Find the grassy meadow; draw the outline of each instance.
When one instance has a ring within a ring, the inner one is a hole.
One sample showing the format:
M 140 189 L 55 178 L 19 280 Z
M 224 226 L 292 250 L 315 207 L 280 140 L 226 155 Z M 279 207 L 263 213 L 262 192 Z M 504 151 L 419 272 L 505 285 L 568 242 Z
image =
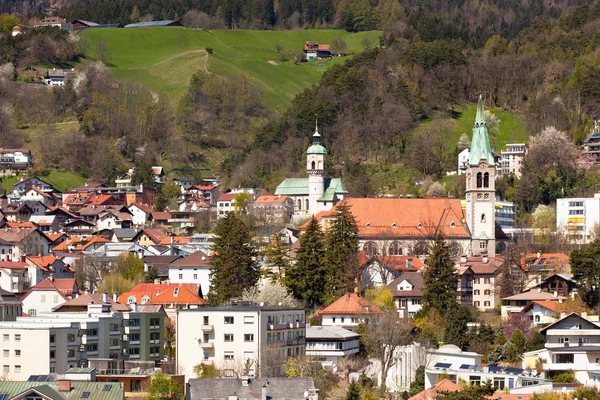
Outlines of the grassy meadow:
M 187 86 L 191 75 L 200 68 L 224 77 L 236 74 L 244 75 L 258 90 L 262 95 L 266 106 L 280 113 L 288 108 L 296 94 L 318 82 L 323 72 L 333 64 L 343 62 L 346 57 L 295 64 L 289 61 L 281 62 L 275 46 L 279 44 L 283 48 L 282 52 L 296 54 L 302 51 L 304 43 L 309 40 L 315 40 L 321 43 L 330 43 L 335 38 L 341 38 L 348 44 L 347 53 L 352 54 L 363 50 L 365 43 L 377 43 L 379 32 L 369 32 L 351 33 L 341 30 L 256 31 L 232 30 L 209 31 L 179 27 L 152 27 L 146 28 L 112 29 L 87 29 L 78 34 L 91 39 L 89 58 L 96 58 L 95 41 L 104 39 L 110 47 L 112 55 L 109 66 L 114 76 L 120 79 L 135 80 L 169 97 L 174 106 Z M 207 47 L 212 49 L 212 55 L 206 52 Z

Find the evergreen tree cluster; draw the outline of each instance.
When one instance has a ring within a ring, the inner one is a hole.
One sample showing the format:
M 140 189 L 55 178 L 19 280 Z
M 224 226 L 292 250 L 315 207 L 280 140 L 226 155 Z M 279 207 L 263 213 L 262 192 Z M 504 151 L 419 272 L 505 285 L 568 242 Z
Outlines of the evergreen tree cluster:
M 357 283 L 359 271 L 359 263 L 357 258 L 358 246 L 358 227 L 349 207 L 343 202 L 336 206 L 336 216 L 325 233 L 314 218 L 311 219 L 304 234 L 300 238 L 300 245 L 296 257 L 295 263 L 290 266 L 285 278 L 285 283 L 297 299 L 301 299 L 314 306 L 331 302 L 341 294 L 351 292 Z

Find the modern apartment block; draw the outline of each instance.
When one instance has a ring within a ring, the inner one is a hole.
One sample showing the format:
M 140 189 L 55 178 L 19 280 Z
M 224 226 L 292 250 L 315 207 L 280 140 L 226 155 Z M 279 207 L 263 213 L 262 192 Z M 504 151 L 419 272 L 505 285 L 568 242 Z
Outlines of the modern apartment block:
M 505 175 L 514 174 L 517 178 L 521 178 L 523 167 L 523 161 L 526 154 L 527 154 L 528 148 L 527 144 L 523 143 L 519 143 L 515 144 L 506 144 L 506 150 L 501 150 L 500 168 L 498 169 L 499 175 Z
M 556 216 L 557 230 L 568 237 L 572 241 L 579 244 L 585 244 L 590 242 L 595 228 L 600 222 L 600 193 L 596 193 L 593 198 L 569 198 L 557 199 L 556 210 Z
M 176 342 L 177 360 L 180 374 L 184 374 L 188 379 L 194 377 L 193 369 L 198 363 L 211 364 L 225 371 L 228 376 L 261 376 L 261 372 L 267 368 L 274 368 L 273 363 L 277 363 L 276 370 L 289 358 L 305 354 L 305 311 L 301 309 L 263 306 L 247 302 L 242 302 L 220 307 L 207 307 L 177 311 L 177 337 Z
M 104 366 L 108 369 L 117 369 L 123 361 L 134 360 L 155 362 L 162 359 L 164 352 L 164 319 L 162 313 L 120 312 L 111 312 L 109 306 L 100 304 L 89 304 L 87 312 L 44 313 L 34 317 L 19 317 L 13 322 L 0 322 L 1 359 L 2 373 L 14 380 L 26 380 L 31 375 L 36 375 L 53 373 L 64 374 L 69 368 L 93 366 L 97 368 Z

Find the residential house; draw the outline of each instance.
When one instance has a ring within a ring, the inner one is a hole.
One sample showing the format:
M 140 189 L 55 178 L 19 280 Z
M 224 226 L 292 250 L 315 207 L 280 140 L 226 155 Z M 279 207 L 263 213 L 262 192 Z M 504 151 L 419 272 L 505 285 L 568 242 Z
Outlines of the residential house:
M 63 260 L 53 255 L 47 256 L 25 256 L 25 262 L 36 269 L 35 276 L 32 276 L 32 280 L 37 284 L 46 278 L 74 278 L 74 272 L 69 265 L 65 264 Z
M 131 228 L 115 228 L 111 230 L 106 230 L 105 233 L 101 232 L 102 235 L 106 234 L 105 238 L 106 237 L 113 242 L 133 242 L 133 240 L 137 234 L 138 230 Z
M 116 259 L 120 255 L 124 253 L 131 253 L 141 259 L 146 256 L 154 254 L 148 249 L 131 242 L 110 242 L 103 244 L 90 252 L 89 255 L 93 257 L 103 259 L 110 262 Z
M 181 372 L 188 378 L 194 377 L 193 367 L 200 362 L 220 366 L 227 377 L 246 375 L 253 377 L 263 376 L 263 371 L 274 370 L 280 371 L 287 357 L 296 357 L 305 354 L 305 309 L 262 306 L 252 303 L 232 303 L 234 304 L 218 307 L 206 307 L 177 311 L 177 321 L 176 358 Z M 270 356 L 274 351 L 284 357 L 274 361 Z
M 49 242 L 49 248 L 51 249 L 61 243 L 67 240 L 68 236 L 64 233 L 60 232 L 41 232 L 45 235 Z
M 29 187 L 20 193 L 20 197 L 19 199 L 21 203 L 26 202 L 38 202 L 42 203 L 45 207 L 55 206 L 61 201 L 59 196 L 55 193 L 54 189 L 44 189 L 36 187 Z
M 165 281 L 169 279 L 168 272 L 168 266 L 172 263 L 182 258 L 182 256 L 178 255 L 155 255 L 151 256 L 147 256 L 143 258 L 145 272 L 148 272 L 150 268 L 154 267 L 158 272 L 158 276 L 161 281 Z
M 32 163 L 31 151 L 27 148 L 2 148 L 0 151 L 0 170 L 7 171 L 18 171 L 25 170 L 31 167 Z
M 458 271 L 462 271 L 466 267 L 471 271 L 469 275 L 462 274 L 462 276 L 469 276 L 472 280 L 472 301 L 471 305 L 481 311 L 489 311 L 494 309 L 500 302 L 501 267 L 505 262 L 505 258 L 499 254 L 494 257 L 489 257 L 486 255 L 469 257 L 462 255 L 456 262 L 456 267 Z M 469 284 L 462 286 L 468 289 Z
M 420 392 L 415 395 L 408 398 L 408 400 L 434 400 L 437 396 L 438 393 L 459 392 L 463 389 L 457 384 L 448 379 L 442 379 L 433 386 Z
M 249 208 L 249 213 L 255 216 L 260 221 L 267 224 L 275 224 L 288 223 L 290 222 L 294 212 L 294 203 L 291 197 L 279 195 L 275 196 L 267 195 L 258 198 L 253 202 Z
M 33 176 L 34 177 L 28 177 L 24 178 L 17 182 L 13 186 L 13 190 L 16 196 L 20 196 L 22 192 L 31 187 L 35 187 L 44 190 L 54 190 L 54 187 L 50 184 L 37 177 Z
M 559 295 L 565 297 L 569 297 L 577 291 L 577 282 L 573 278 L 573 274 L 555 274 L 550 276 L 540 283 L 532 288 L 532 290 L 536 290 L 540 289 L 541 291 Z
M 407 271 L 402 273 L 387 286 L 392 294 L 400 318 L 412 318 L 422 308 L 421 304 L 425 285 L 422 272 L 418 271 L 410 272 Z
M 159 184 L 164 184 L 165 182 L 165 175 L 164 170 L 162 166 L 153 166 L 151 167 L 154 183 Z
M 107 243 L 111 243 L 110 240 L 100 236 L 95 236 L 91 237 L 85 236 L 73 236 L 51 249 L 54 253 L 59 252 L 68 252 L 90 254 L 95 250 L 103 245 Z
M 316 129 L 312 137 L 312 144 L 307 150 L 306 168 L 308 174 L 308 178 L 286 178 L 276 189 L 274 194 L 291 197 L 295 206 L 294 211 L 294 220 L 298 221 L 317 214 L 324 211 L 328 211 L 332 209 L 336 203 L 344 199 L 348 192 L 340 178 L 325 178 L 327 150 L 320 144 L 321 136 Z
M 323 367 L 330 368 L 336 367 L 339 359 L 353 356 L 358 353 L 360 349 L 360 345 L 359 341 L 360 335 L 354 332 L 339 326 L 313 326 L 306 328 L 306 355 L 314 357 Z
M 552 323 L 556 322 L 560 313 L 560 304 L 558 301 L 548 300 L 542 301 L 533 301 L 527 306 L 523 308 L 522 313 L 528 316 L 531 321 L 533 325 L 543 325 Z
M 520 263 L 521 268 L 525 271 L 526 277 L 526 283 L 525 288 L 529 289 L 539 284 L 547 278 L 555 274 L 570 274 L 570 261 L 568 255 L 561 253 L 543 253 L 539 252 L 537 253 L 528 254 L 521 258 Z
M 228 193 L 221 194 L 217 200 L 217 212 L 218 218 L 222 218 L 228 213 L 235 211 L 235 198 L 238 193 L 232 193 L 230 192 Z
M 176 184 L 181 187 L 181 193 L 184 194 L 187 190 L 193 186 L 193 179 L 191 178 L 174 178 L 173 180 L 175 184 Z
M 520 179 L 523 171 L 523 161 L 528 152 L 528 146 L 524 143 L 517 143 L 515 144 L 507 144 L 506 149 L 501 151 L 501 158 L 498 170 L 499 175 L 507 176 L 511 174 L 515 175 L 516 178 Z
M 0 321 L 15 321 L 17 317 L 22 315 L 22 302 L 17 298 L 15 294 L 4 289 L 0 288 Z
M 70 23 L 66 20 L 62 18 L 54 16 L 49 16 L 34 24 L 34 27 L 46 27 L 50 26 L 59 28 L 63 30 L 71 31 L 72 27 Z
M 25 295 L 21 298 L 24 312 L 33 317 L 43 313 L 52 312 L 53 308 L 71 299 L 79 294 L 75 279 L 56 279 L 46 278 L 36 285 L 29 289 Z
M 516 388 L 544 384 L 547 380 L 533 375 L 528 371 L 520 368 L 504 367 L 490 365 L 484 366 L 480 354 L 473 352 L 462 351 L 458 346 L 452 344 L 442 345 L 439 349 L 427 350 L 427 363 L 425 367 L 425 390 L 433 387 L 442 379 L 446 377 L 455 383 L 462 381 L 479 386 L 489 380 L 497 391 L 509 391 Z
M 16 222 L 24 222 L 29 221 L 30 217 L 34 214 L 33 210 L 26 204 L 18 203 L 2 202 L 2 213 L 7 221 Z
M 208 211 L 211 209 L 211 205 L 205 197 L 200 194 L 196 193 L 187 193 L 183 195 L 183 198 L 178 201 L 178 210 L 181 212 L 195 212 Z
M 383 313 L 380 309 L 365 298 L 356 293 L 350 293 L 342 296 L 318 313 L 322 318 L 322 326 L 341 326 L 350 330 L 355 329 L 360 323 L 368 323 L 372 319 L 377 319 Z
M 37 399 L 52 400 L 79 400 L 83 398 L 90 400 L 125 400 L 123 383 L 113 382 L 101 385 L 95 382 L 91 382 L 70 380 L 59 380 L 55 381 L 45 380 L 41 381 L 29 380 L 25 376 L 20 382 L 8 381 L 0 382 L 0 391 L 4 396 L 5 400 Z M 11 376 L 13 371 L 9 371 L 8 375 Z
M 9 292 L 16 293 L 24 292 L 32 286 L 31 281 L 31 277 L 29 273 L 28 266 L 25 262 L 16 262 L 4 261 L 0 263 L 0 289 L 3 289 Z
M 169 220 L 171 220 L 171 213 L 167 212 L 163 212 L 153 211 L 150 216 L 149 221 L 150 224 L 154 226 L 159 225 L 167 225 L 169 224 Z
M 67 81 L 75 77 L 75 69 L 61 69 L 51 68 L 53 69 L 48 69 L 44 77 L 44 81 L 47 86 L 53 87 L 60 86 L 64 86 Z
M 208 295 L 210 286 L 210 268 L 212 264 L 209 256 L 205 253 L 201 251 L 196 252 L 172 263 L 167 267 L 168 269 L 169 281 L 172 283 L 191 283 L 200 285 L 202 297 Z
M 589 386 L 600 386 L 600 353 L 599 349 L 600 339 L 600 324 L 597 317 L 593 320 L 587 318 L 587 315 L 579 315 L 574 312 L 564 317 L 539 331 L 547 338 L 544 349 L 524 354 L 523 368 L 537 368 L 533 363 L 538 359 L 543 359 L 543 370 L 548 377 L 552 378 L 562 373 L 573 371 L 577 382 Z
M 330 44 L 320 44 L 316 41 L 307 41 L 304 46 L 304 51 L 306 60 L 311 60 L 318 59 L 327 58 L 331 57 Z
M 359 251 L 359 262 L 361 265 L 361 279 L 362 291 L 389 284 L 403 273 L 419 271 L 426 266 L 417 256 L 391 255 L 384 256 L 367 254 L 365 251 Z
M 318 390 L 316 389 L 312 378 L 273 378 L 275 377 L 246 379 L 229 379 L 225 378 L 203 379 L 190 379 L 188 385 L 189 390 L 188 395 L 188 400 L 235 400 L 239 399 L 252 400 L 318 400 Z
M 11 260 L 18 260 L 28 255 L 47 255 L 49 251 L 49 239 L 36 228 L 18 228 L 16 229 L 0 229 L 0 243 L 8 243 L 11 247 L 9 254 Z M 0 246 L 0 252 L 2 251 L 4 246 Z
M 208 204 L 212 206 L 216 205 L 217 201 L 217 185 L 194 185 L 188 187 L 185 191 L 192 194 L 197 194 L 202 196 L 206 200 Z
M 152 207 L 136 203 L 129 205 L 128 208 L 132 215 L 132 221 L 134 227 L 141 227 L 145 226 L 149 219 L 152 212 L 154 211 Z
M 147 247 L 153 245 L 157 245 L 161 243 L 161 241 L 168 235 L 165 231 L 157 229 L 150 229 L 147 228 L 140 230 L 137 234 L 133 239 L 133 241 L 143 247 Z
M 96 224 L 92 222 L 88 221 L 84 219 L 76 219 L 68 222 L 64 224 L 63 229 L 66 234 L 70 236 L 92 236 L 96 231 Z
M 66 208 L 62 207 L 49 207 L 46 213 L 48 215 L 54 216 L 57 221 L 58 226 L 60 231 L 64 230 L 65 224 L 75 220 L 82 219 L 80 217 Z
M 127 312 L 132 310 L 133 308 L 125 304 L 121 304 L 107 296 L 107 294 L 94 294 L 84 293 L 70 299 L 63 303 L 53 307 L 52 310 L 55 313 L 74 313 L 78 312 L 83 313 L 87 311 L 90 305 L 100 306 L 104 310 L 101 312 L 110 312 L 105 310 L 105 308 L 113 312 Z
M 559 296 L 552 293 L 542 291 L 539 288 L 535 290 L 530 290 L 510 296 L 502 298 L 501 315 L 506 318 L 510 317 L 511 314 L 522 312 L 524 308 L 531 304 L 534 301 L 548 301 L 563 302 L 566 298 L 563 296 Z
M 28 221 L 32 223 L 42 232 L 58 232 L 60 229 L 58 225 L 58 221 L 55 216 L 49 215 L 32 215 Z
M 581 151 L 582 158 L 583 158 L 592 164 L 596 164 L 600 163 L 600 119 L 596 118 L 594 120 L 594 126 L 584 141 L 583 145 L 583 149 Z

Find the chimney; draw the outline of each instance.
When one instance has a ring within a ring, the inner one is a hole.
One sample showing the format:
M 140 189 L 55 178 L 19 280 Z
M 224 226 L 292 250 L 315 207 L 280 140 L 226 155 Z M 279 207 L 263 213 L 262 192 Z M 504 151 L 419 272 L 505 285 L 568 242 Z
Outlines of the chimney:
M 261 393 L 261 400 L 267 400 L 267 384 L 263 384 L 262 386 Z
M 117 302 L 117 298 L 118 300 L 117 295 L 116 293 L 115 293 L 113 293 L 113 301 L 116 302 Z
M 540 258 L 541 258 L 542 253 L 540 253 L 542 252 L 538 250 L 537 255 L 538 260 Z
M 487 262 L 488 264 L 488 258 L 487 254 L 484 254 L 482 258 L 482 263 L 486 264 Z
M 108 297 L 107 293 L 103 293 L 102 296 L 102 301 L 104 304 L 108 303 Z
M 242 387 L 243 386 L 248 386 L 249 384 L 249 377 L 247 375 L 243 375 L 241 378 Z
M 560 319 L 562 319 L 566 317 L 567 315 L 568 314 L 564 311 L 561 311 L 560 314 Z
M 559 297 L 558 296 L 558 292 L 557 291 L 553 291 L 555 292 L 553 293 L 555 298 Z
M 465 254 L 461 254 L 460 259 L 460 263 L 466 263 L 467 261 L 467 255 Z
M 133 304 L 130 304 L 131 311 L 133 312 L 137 312 L 137 304 L 135 303 L 131 303 Z
M 581 312 L 581 317 L 585 319 L 587 319 L 588 315 L 587 312 Z
M 71 390 L 71 381 L 69 380 L 58 380 L 58 391 L 61 392 L 70 392 Z

